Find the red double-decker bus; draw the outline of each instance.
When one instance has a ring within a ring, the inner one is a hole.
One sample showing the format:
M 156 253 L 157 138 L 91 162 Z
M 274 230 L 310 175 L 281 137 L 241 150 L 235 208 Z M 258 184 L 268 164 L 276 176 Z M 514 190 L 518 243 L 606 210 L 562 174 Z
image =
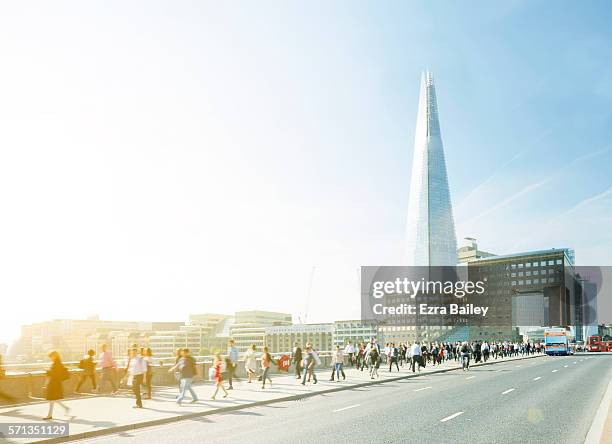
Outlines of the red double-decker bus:
M 604 341 L 603 343 L 600 336 L 594 335 L 595 336 L 590 336 L 588 339 L 587 350 L 590 352 L 602 352 L 607 351 L 607 345 Z

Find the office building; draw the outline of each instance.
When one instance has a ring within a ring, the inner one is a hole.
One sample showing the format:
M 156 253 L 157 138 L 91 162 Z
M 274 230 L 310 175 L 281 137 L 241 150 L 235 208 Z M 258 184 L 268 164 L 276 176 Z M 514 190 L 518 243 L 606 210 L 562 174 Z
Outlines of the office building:
M 407 249 L 406 266 L 454 266 L 457 262 L 457 247 L 450 192 L 448 182 L 445 158 L 439 122 L 436 92 L 432 73 L 426 71 L 422 76 L 415 135 L 407 224 Z
M 379 330 L 376 324 L 359 320 L 344 320 L 342 321 L 335 321 L 333 324 L 333 346 L 339 345 L 339 346 L 344 347 L 349 341 L 353 344 L 357 344 L 361 342 L 368 342 L 373 338 L 380 341 Z
M 470 282 L 483 281 L 486 286 L 486 293 L 479 297 L 471 296 L 466 297 L 467 302 L 473 301 L 490 307 L 484 324 L 470 326 L 470 338 L 486 337 L 490 339 L 499 339 L 518 336 L 541 327 L 554 326 L 578 326 L 577 331 L 581 329 L 582 284 L 580 278 L 575 272 L 573 261 L 574 255 L 571 249 L 552 249 L 489 257 L 468 262 L 468 274 Z
M 292 325 L 292 314 L 254 310 L 250 311 L 240 311 L 235 313 L 234 322 L 229 328 L 230 339 L 234 339 L 236 346 L 240 352 L 244 352 L 254 344 L 259 349 L 263 348 L 265 342 L 266 328 L 276 326 L 288 326 Z
M 280 326 L 265 327 L 265 344 L 274 352 L 291 352 L 296 341 L 303 348 L 307 343 L 311 343 L 315 350 L 324 351 L 330 351 L 332 348 L 334 329 L 333 324 L 330 323 L 326 324 L 300 324 Z

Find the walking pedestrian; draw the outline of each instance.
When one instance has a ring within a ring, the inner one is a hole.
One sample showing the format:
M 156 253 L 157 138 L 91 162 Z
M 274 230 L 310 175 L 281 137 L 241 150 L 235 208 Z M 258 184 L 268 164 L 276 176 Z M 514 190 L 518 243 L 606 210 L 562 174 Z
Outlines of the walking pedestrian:
M 253 378 L 257 372 L 257 363 L 256 346 L 254 343 L 249 350 L 245 353 L 245 370 L 247 374 L 248 378 L 248 383 L 251 383 Z
M 337 345 L 335 350 L 332 355 L 332 370 L 331 377 L 330 381 L 334 381 L 334 374 L 339 382 L 340 380 L 340 374 L 342 374 L 343 380 L 347 380 L 343 368 L 343 364 L 344 358 L 343 351 L 341 350 L 339 345 Z
M 75 392 L 77 394 L 81 394 L 80 390 L 82 386 L 87 379 L 91 379 L 92 388 L 94 391 L 97 389 L 96 380 L 96 365 L 94 360 L 95 352 L 92 348 L 87 353 L 83 359 L 81 359 L 78 366 L 82 371 L 80 375 L 79 381 L 76 387 Z
M 141 354 L 146 362 L 147 364 L 147 370 L 145 379 L 145 383 L 146 391 L 143 399 L 148 399 L 148 400 L 152 399 L 152 381 L 154 372 L 153 367 L 154 362 L 152 350 L 151 348 L 141 348 Z
M 397 347 L 396 348 L 394 343 L 391 343 L 389 349 L 389 372 L 391 372 L 393 364 L 395 364 L 398 372 L 400 371 L 398 363 L 399 351 Z
M 301 379 L 302 363 L 302 350 L 298 342 L 295 342 L 295 344 L 292 352 L 292 356 L 291 358 L 293 363 L 294 363 L 296 379 Z
M 364 367 L 369 368 L 367 363 L 366 354 L 366 347 L 364 343 L 361 343 L 359 347 L 358 358 L 360 365 L 358 365 L 359 371 L 363 371 Z
M 374 379 L 374 377 L 379 378 L 378 369 L 380 365 L 380 354 L 377 347 L 372 347 L 368 353 L 368 357 L 370 361 L 370 373 L 371 379 Z
M 180 381 L 181 379 L 180 370 L 177 365 L 182 356 L 182 351 L 183 349 L 184 348 L 180 347 L 175 350 L 175 359 L 173 369 L 174 367 L 174 374 L 175 380 L 177 381 L 179 388 L 179 392 L 180 390 Z
M 144 359 L 138 352 L 137 346 L 133 346 L 129 351 L 129 357 L 126 372 L 124 379 L 127 386 L 131 386 L 135 396 L 136 404 L 132 408 L 143 408 L 141 392 L 141 388 L 145 382 L 146 384 L 147 363 Z
M 272 381 L 269 375 L 270 370 L 270 366 L 273 361 L 272 357 L 270 354 L 267 345 L 263 350 L 263 356 L 262 354 L 261 364 L 263 372 L 262 377 L 262 389 L 266 389 L 265 388 L 266 381 L 267 379 L 272 386 Z
M 465 341 L 464 341 L 461 346 L 460 350 L 462 361 L 463 364 L 463 360 L 466 360 L 466 364 L 463 366 L 463 370 L 465 371 L 469 370 L 470 359 L 470 355 L 472 350 L 471 346 Z
M 104 387 L 107 382 L 111 384 L 112 390 L 113 395 L 118 393 L 118 389 L 117 385 L 115 381 L 117 365 L 113 358 L 112 351 L 109 350 L 107 344 L 102 344 L 101 348 L 101 352 L 99 356 L 99 365 L 100 365 L 102 374 L 100 383 L 98 387 L 98 393 L 100 393 Z
M 8 394 L 4 392 L 0 391 L 0 399 L 3 399 L 9 402 L 14 402 L 15 398 Z M 6 372 L 2 364 L 2 355 L 0 355 L 0 380 L 4 379 L 6 375 Z
M 344 355 L 348 355 L 348 362 L 349 366 L 354 366 L 355 362 L 354 361 L 355 349 L 350 340 L 348 342 L 344 350 Z
M 235 372 L 239 356 L 238 350 L 235 345 L 235 341 L 232 339 L 229 340 L 228 350 L 227 369 L 228 379 L 229 385 L 228 390 L 233 390 L 233 380 L 235 377 Z
M 215 400 L 217 394 L 220 388 L 224 393 L 223 399 L 229 395 L 227 391 L 223 385 L 221 368 L 222 364 L 222 360 L 220 355 L 216 353 L 215 357 L 214 364 L 213 362 L 214 369 L 215 391 L 210 399 Z M 253 345 L 253 349 L 256 347 Z
M 42 419 L 49 420 L 53 419 L 54 404 L 59 404 L 64 410 L 67 417 L 71 409 L 61 401 L 64 397 L 63 383 L 70 378 L 70 375 L 67 368 L 63 365 L 60 355 L 57 351 L 51 351 L 48 356 L 51 361 L 51 365 L 47 372 L 46 398 L 49 402 L 49 408 L 47 416 Z
M 418 371 L 422 370 L 421 369 L 421 362 L 422 358 L 421 353 L 421 348 L 418 341 L 413 344 L 412 345 L 410 349 L 410 353 L 412 364 L 412 372 L 416 372 L 416 368 L 418 365 Z
M 301 384 L 305 386 L 307 376 L 312 377 L 313 384 L 317 384 L 318 382 L 314 368 L 317 364 L 317 359 L 313 349 L 311 345 L 307 345 L 306 352 L 304 358 L 304 372 Z
M 194 403 L 198 401 L 198 397 L 192 386 L 193 379 L 197 374 L 197 369 L 195 359 L 192 357 L 188 348 L 183 348 L 181 351 L 181 356 L 177 363 L 168 371 L 170 372 L 179 371 L 180 375 L 179 394 L 176 400 L 177 404 L 180 406 L 185 396 L 188 390 L 192 398 L 191 403 Z

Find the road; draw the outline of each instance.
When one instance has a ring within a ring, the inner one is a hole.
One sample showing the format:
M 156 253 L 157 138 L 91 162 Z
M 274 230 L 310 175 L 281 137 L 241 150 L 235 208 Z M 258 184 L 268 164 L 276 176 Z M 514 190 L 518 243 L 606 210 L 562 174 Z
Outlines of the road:
M 584 356 L 546 358 L 504 363 L 472 369 L 468 372 L 456 371 L 393 382 L 292 401 L 257 407 L 118 434 L 79 442 L 121 444 L 144 443 L 150 444 L 183 442 L 228 443 L 308 443 L 319 442 L 342 443 L 346 442 L 423 443 L 582 443 L 612 374 L 612 356 L 590 355 Z

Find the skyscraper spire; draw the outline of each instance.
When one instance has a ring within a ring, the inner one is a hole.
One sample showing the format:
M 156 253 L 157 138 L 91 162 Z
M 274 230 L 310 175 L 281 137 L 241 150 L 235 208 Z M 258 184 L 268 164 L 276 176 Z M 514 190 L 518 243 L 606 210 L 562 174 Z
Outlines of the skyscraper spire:
M 448 266 L 457 264 L 456 237 L 443 146 L 440 129 L 434 80 L 431 72 L 425 71 L 422 76 L 416 127 L 407 228 L 407 246 L 406 265 Z

